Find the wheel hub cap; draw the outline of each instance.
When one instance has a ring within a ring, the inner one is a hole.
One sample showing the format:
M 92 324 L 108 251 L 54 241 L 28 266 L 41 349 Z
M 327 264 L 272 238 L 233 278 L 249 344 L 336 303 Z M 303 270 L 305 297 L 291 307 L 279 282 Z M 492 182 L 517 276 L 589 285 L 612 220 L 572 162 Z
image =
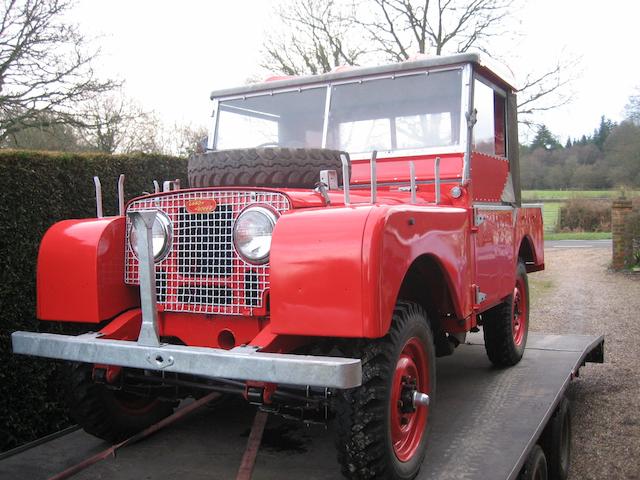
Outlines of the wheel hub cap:
M 391 437 L 395 454 L 399 460 L 405 462 L 410 460 L 416 452 L 424 435 L 429 410 L 428 403 L 429 381 L 429 373 L 426 353 L 421 341 L 414 337 L 407 341 L 397 361 L 393 379 L 391 401 Z M 416 396 L 423 394 L 420 392 L 427 392 L 424 397 Z M 421 401 L 416 401 L 417 397 Z

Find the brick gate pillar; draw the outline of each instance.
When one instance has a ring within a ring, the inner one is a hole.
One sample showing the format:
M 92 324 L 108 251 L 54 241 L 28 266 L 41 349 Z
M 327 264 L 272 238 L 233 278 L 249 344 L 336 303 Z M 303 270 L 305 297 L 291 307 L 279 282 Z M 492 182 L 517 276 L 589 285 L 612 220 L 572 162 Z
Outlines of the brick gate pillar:
M 612 220 L 611 224 L 612 232 L 612 246 L 613 250 L 612 267 L 615 270 L 619 270 L 629 266 L 632 255 L 632 239 L 628 233 L 626 227 L 627 220 L 632 211 L 632 201 L 623 197 L 612 201 Z

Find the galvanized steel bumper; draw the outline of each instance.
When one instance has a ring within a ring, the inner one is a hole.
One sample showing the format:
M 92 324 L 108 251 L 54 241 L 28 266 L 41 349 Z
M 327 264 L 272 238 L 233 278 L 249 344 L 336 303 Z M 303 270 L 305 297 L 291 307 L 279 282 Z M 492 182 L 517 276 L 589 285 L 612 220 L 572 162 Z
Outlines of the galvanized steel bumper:
M 231 350 L 163 344 L 156 346 L 147 346 L 131 341 L 100 339 L 98 334 L 88 334 L 73 336 L 18 331 L 12 334 L 13 352 L 17 353 L 64 360 L 188 374 L 206 377 L 257 381 L 281 384 L 304 385 L 345 389 L 361 385 L 361 362 L 357 359 L 268 353 L 258 352 L 250 347 L 238 347 Z

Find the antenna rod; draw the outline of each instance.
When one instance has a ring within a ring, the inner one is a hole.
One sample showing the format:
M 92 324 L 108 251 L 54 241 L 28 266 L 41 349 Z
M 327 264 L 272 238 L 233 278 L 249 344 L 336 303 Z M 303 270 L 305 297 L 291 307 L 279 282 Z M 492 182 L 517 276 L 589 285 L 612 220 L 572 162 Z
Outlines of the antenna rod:
M 409 161 L 410 175 L 410 181 L 411 199 L 411 203 L 414 204 L 416 203 L 416 188 L 415 169 L 415 165 L 414 161 Z
M 371 203 L 375 204 L 377 200 L 377 181 L 376 168 L 377 150 L 373 150 L 370 162 L 371 188 Z
M 435 204 L 439 204 L 441 199 L 440 180 L 440 157 L 436 157 L 434 166 L 435 186 Z

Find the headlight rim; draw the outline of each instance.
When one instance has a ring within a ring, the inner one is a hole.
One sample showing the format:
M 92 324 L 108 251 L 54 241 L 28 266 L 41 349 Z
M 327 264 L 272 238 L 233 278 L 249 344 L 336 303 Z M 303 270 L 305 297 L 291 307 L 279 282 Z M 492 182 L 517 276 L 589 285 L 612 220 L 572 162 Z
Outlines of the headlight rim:
M 172 222 L 169 216 L 166 212 L 157 209 L 156 218 L 154 223 L 159 221 L 160 224 L 164 233 L 164 244 L 156 256 L 154 254 L 154 263 L 159 263 L 166 259 L 170 252 L 173 242 L 173 233 Z M 133 222 L 131 222 L 128 231 L 128 246 L 135 259 L 139 261 L 138 253 L 132 241 L 132 233 L 135 229 Z
M 236 231 L 241 217 L 250 211 L 257 211 L 264 215 L 270 222 L 272 231 L 271 236 L 273 236 L 273 232 L 280 214 L 269 205 L 258 203 L 248 205 L 242 209 L 235 219 L 234 222 L 232 232 L 232 241 L 233 247 L 237 255 L 245 262 L 251 265 L 260 266 L 267 264 L 269 262 L 271 249 L 271 244 L 265 255 L 257 259 L 248 258 L 241 250 L 238 246 L 236 240 Z

